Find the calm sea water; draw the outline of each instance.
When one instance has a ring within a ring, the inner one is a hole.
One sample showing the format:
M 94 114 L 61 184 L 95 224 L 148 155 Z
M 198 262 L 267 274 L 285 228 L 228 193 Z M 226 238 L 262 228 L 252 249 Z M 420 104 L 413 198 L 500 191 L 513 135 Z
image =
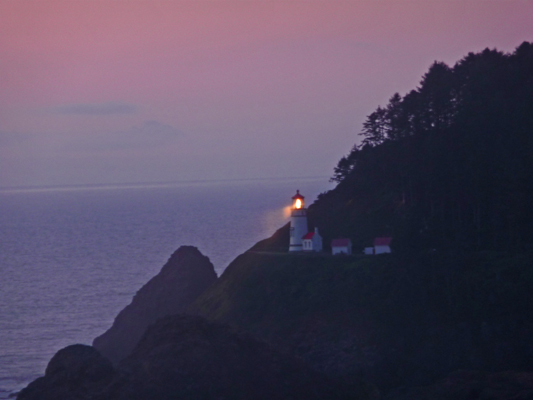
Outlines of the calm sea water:
M 310 204 L 318 194 L 331 188 L 326 178 L 312 179 L 210 183 L 195 183 L 146 186 L 40 189 L 36 190 L 0 190 L 0 400 L 44 373 L 47 362 L 57 350 L 74 343 L 89 343 L 109 327 L 117 313 L 130 302 L 135 292 L 160 270 L 173 251 L 181 245 L 195 245 L 211 259 L 219 276 L 234 258 L 259 240 L 269 236 L 289 219 L 284 211 L 296 189 L 300 189 Z

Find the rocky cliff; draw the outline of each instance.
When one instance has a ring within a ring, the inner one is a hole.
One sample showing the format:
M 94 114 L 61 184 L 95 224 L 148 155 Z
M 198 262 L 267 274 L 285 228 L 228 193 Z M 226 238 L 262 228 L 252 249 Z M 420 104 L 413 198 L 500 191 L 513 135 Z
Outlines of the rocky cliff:
M 110 329 L 94 340 L 93 345 L 106 357 L 116 364 L 131 352 L 149 325 L 155 322 L 158 318 L 183 312 L 187 307 L 218 278 L 208 257 L 202 255 L 197 248 L 190 246 L 183 246 L 174 252 L 161 271 L 139 290 L 130 304 L 119 313 Z
M 117 377 L 114 369 L 110 361 L 103 357 L 91 346 L 76 344 L 67 347 L 58 351 L 49 362 L 45 372 L 45 376 L 37 379 L 31 383 L 17 395 L 18 400 L 84 400 L 104 397 L 113 380 Z
M 212 279 L 204 281 L 206 289 L 169 309 L 168 299 L 183 298 L 176 292 L 196 281 L 189 275 L 180 275 L 181 283 L 168 277 L 183 269 L 194 271 L 198 260 L 207 261 L 195 248 L 180 248 L 158 276 L 146 285 L 116 320 L 113 335 L 106 346 L 121 346 L 123 340 L 130 340 L 130 329 L 139 331 L 164 313 L 171 315 L 157 321 L 137 343 L 129 343 L 130 352 L 122 345 L 122 361 L 110 372 L 102 360 L 89 351 L 82 353 L 80 362 L 53 362 L 45 375 L 22 392 L 20 400 L 53 399 L 222 398 L 272 398 L 373 398 L 376 394 L 360 378 L 373 382 L 389 399 L 433 398 L 490 398 L 490 392 L 476 390 L 486 384 L 518 396 L 523 388 L 528 394 L 530 375 L 501 372 L 533 370 L 533 323 L 528 316 L 533 304 L 532 253 L 423 253 L 403 255 L 336 257 L 314 254 L 269 253 L 267 241 L 263 249 L 245 253 L 234 260 L 218 280 L 210 267 Z M 452 372 L 460 369 L 492 372 L 456 374 Z M 68 351 L 59 359 L 74 360 Z M 52 397 L 36 396 L 41 392 L 53 393 Z M 190 316 L 172 315 L 184 311 Z
M 91 347 L 79 345 L 70 346 L 58 352 L 50 362 L 44 377 L 36 380 L 19 394 L 18 400 L 138 400 L 217 399 L 240 400 L 303 399 L 307 400 L 332 399 L 369 399 L 377 397 L 371 387 L 364 385 L 347 385 L 329 378 L 311 369 L 301 361 L 278 351 L 248 335 L 238 333 L 227 326 L 206 321 L 200 317 L 175 315 L 160 319 L 148 329 L 132 353 L 122 361 L 116 369 Z
M 407 255 L 395 255 L 340 257 L 267 253 L 262 252 L 249 252 L 238 257 L 215 283 L 191 305 L 190 310 L 212 320 L 231 324 L 302 358 L 317 370 L 338 378 L 362 376 L 386 392 L 398 387 L 427 385 L 458 369 L 497 371 L 533 369 L 533 323 L 527 312 L 533 305 L 533 276 L 531 269 L 533 254 L 481 253 L 422 253 Z
M 122 391 L 121 399 L 143 399 L 147 398 L 168 399 L 182 398 L 187 399 L 342 399 L 354 398 L 355 391 L 359 396 L 355 398 L 368 399 L 372 391 L 364 385 L 350 386 L 344 385 L 313 370 L 304 363 L 290 355 L 284 354 L 247 334 L 242 334 L 225 325 L 209 322 L 199 316 L 172 316 L 161 319 L 150 327 L 131 355 L 120 363 L 119 369 L 127 374 L 129 381 Z

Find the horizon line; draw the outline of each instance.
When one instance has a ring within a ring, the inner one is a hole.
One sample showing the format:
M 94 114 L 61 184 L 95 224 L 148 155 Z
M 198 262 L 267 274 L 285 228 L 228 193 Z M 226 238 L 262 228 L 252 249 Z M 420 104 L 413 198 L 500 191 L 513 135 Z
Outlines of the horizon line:
M 301 179 L 305 180 L 314 179 L 326 179 L 326 183 L 329 183 L 329 176 L 304 176 L 282 177 L 237 178 L 223 179 L 205 179 L 170 181 L 148 182 L 131 182 L 109 183 L 66 184 L 54 185 L 0 186 L 0 193 L 17 192 L 48 191 L 58 191 L 102 189 L 130 189 L 152 187 L 166 187 L 176 185 L 196 184 L 241 182 L 268 181 L 281 181 Z

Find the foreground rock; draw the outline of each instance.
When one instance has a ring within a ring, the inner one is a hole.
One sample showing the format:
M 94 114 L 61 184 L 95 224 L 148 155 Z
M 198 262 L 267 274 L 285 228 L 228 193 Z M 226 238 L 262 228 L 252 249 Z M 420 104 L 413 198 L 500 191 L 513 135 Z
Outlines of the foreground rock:
M 149 328 L 131 355 L 124 359 L 115 369 L 92 348 L 87 346 L 71 346 L 58 352 L 48 366 L 45 377 L 36 380 L 20 393 L 18 400 L 87 400 L 203 399 L 259 400 L 284 399 L 364 399 L 375 398 L 371 387 L 361 384 L 349 385 L 332 380 L 312 370 L 298 360 L 279 352 L 247 335 L 237 333 L 227 326 L 206 321 L 202 317 L 173 315 L 159 320 Z
M 133 349 L 149 325 L 155 322 L 158 318 L 183 312 L 187 307 L 218 278 L 208 257 L 202 255 L 197 248 L 190 246 L 183 246 L 175 251 L 159 273 L 140 289 L 134 297 L 131 303 L 119 313 L 110 329 L 94 340 L 92 345 L 115 364 L 128 355 Z
M 306 365 L 290 356 L 282 354 L 250 336 L 235 332 L 228 326 L 210 322 L 195 316 L 172 316 L 160 320 L 148 330 L 132 354 L 120 363 L 119 369 L 125 372 L 130 380 L 121 392 L 120 399 L 142 399 L 146 398 L 169 399 L 179 398 L 188 399 L 329 399 L 354 398 L 369 398 L 364 387 L 353 387 L 343 386 L 310 369 Z M 360 396 L 355 395 L 358 390 Z
M 478 371 L 457 371 L 444 378 L 432 385 L 421 387 L 417 387 L 403 390 L 398 390 L 388 396 L 386 400 L 408 400 L 412 399 L 423 400 L 469 400 L 473 399 L 484 400 L 528 400 L 533 399 L 533 373 L 512 371 L 490 373 Z
M 19 393 L 17 399 L 22 400 L 38 399 L 43 400 L 82 400 L 101 396 L 107 391 L 110 384 L 115 377 L 115 372 L 111 363 L 103 357 L 91 346 L 76 344 L 67 347 L 57 352 L 47 366 L 44 377 L 38 378 Z

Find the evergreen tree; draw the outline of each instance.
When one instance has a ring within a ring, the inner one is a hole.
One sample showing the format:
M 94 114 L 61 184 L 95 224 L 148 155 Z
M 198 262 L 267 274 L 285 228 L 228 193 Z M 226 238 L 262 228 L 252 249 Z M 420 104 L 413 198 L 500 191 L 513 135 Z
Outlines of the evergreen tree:
M 333 233 L 335 226 L 358 243 L 369 244 L 374 236 L 385 234 L 394 235 L 397 246 L 407 248 L 419 247 L 430 248 L 449 247 L 475 249 L 515 249 L 529 247 L 533 244 L 533 171 L 533 44 L 525 42 L 510 54 L 487 49 L 477 54 L 471 53 L 451 67 L 441 62 L 433 63 L 417 88 L 404 95 L 394 94 L 385 107 L 379 107 L 366 118 L 361 134 L 364 140 L 339 161 L 331 180 L 338 182 L 337 188 L 322 195 L 310 211 L 319 210 L 333 219 L 325 231 Z M 335 212 L 326 212 L 327 207 L 336 207 Z

